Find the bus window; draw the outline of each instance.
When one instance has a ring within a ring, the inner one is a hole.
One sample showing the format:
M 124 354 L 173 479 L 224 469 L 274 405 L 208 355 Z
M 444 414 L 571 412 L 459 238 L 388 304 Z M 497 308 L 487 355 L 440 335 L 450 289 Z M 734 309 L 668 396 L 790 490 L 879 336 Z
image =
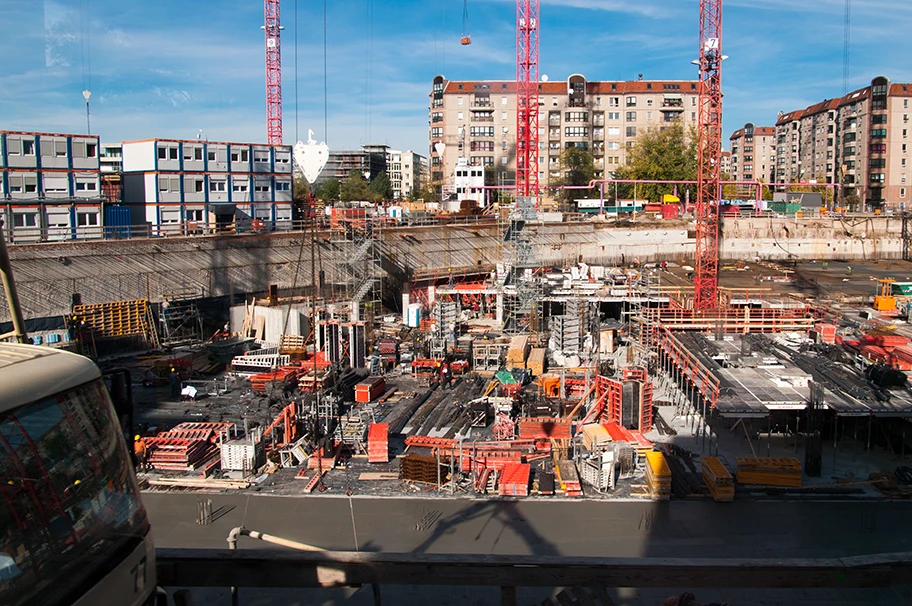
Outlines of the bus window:
M 0 605 L 69 604 L 91 587 L 131 550 L 141 543 L 148 530 L 148 524 L 123 441 L 118 436 L 119 426 L 104 383 L 100 379 L 49 398 L 0 413 L 0 579 Z

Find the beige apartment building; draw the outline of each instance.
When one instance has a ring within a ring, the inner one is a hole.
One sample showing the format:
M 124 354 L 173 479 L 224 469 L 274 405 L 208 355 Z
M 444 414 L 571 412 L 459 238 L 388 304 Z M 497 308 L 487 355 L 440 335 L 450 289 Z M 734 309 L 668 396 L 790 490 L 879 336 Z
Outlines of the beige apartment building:
M 830 99 L 806 108 L 779 115 L 776 127 L 776 181 L 783 182 L 816 180 L 820 182 L 841 185 L 838 204 L 861 210 L 896 210 L 904 208 L 910 196 L 909 138 L 912 91 L 912 83 L 891 83 L 886 77 L 873 78 L 870 86 L 852 92 L 840 98 Z
M 735 131 L 730 138 L 730 169 L 726 172 L 724 157 L 722 170 L 730 175 L 733 181 L 762 181 L 768 183 L 773 182 L 774 175 L 776 148 L 776 127 L 766 126 L 757 126 L 748 122 L 744 127 Z
M 616 167 L 626 162 L 626 154 L 640 135 L 652 128 L 660 128 L 680 118 L 686 126 L 697 122 L 698 83 L 694 81 L 587 81 L 583 75 L 576 74 L 563 81 L 541 82 L 539 86 L 539 180 L 541 187 L 546 188 L 560 177 L 559 156 L 563 149 L 574 146 L 592 150 L 598 178 L 610 177 Z M 429 149 L 431 180 L 438 183 L 442 180 L 445 193 L 453 193 L 456 166 L 459 159 L 464 157 L 470 166 L 484 166 L 488 183 L 509 186 L 515 184 L 516 156 L 516 81 L 449 81 L 441 75 L 434 78 L 429 106 Z
M 413 193 L 421 189 L 427 180 L 428 159 L 410 150 L 406 151 L 387 150 L 387 170 L 390 178 L 394 199 L 409 199 Z

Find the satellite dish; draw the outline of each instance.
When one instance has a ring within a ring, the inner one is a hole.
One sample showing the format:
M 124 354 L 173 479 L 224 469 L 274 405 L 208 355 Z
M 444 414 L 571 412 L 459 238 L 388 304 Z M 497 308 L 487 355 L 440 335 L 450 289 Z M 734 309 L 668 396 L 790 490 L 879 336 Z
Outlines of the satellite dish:
M 307 145 L 299 141 L 295 145 L 293 149 L 294 162 L 302 172 L 308 183 L 313 184 L 321 172 L 328 160 L 329 153 L 328 146 L 323 142 L 317 143 L 313 138 L 313 131 L 308 129 L 308 140 Z
M 541 76 L 541 81 L 543 82 L 547 82 L 549 78 L 548 77 L 546 74 Z

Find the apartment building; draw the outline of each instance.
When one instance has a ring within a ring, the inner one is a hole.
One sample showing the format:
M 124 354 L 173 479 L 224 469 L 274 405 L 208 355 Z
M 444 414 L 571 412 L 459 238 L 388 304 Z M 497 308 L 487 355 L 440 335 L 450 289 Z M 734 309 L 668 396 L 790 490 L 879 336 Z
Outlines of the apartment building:
M 154 233 L 193 233 L 207 229 L 291 229 L 293 193 L 291 146 L 194 140 L 151 139 L 122 143 L 124 201 L 133 211 L 134 223 L 145 222 Z
M 387 168 L 393 192 L 393 199 L 409 199 L 413 193 L 421 189 L 426 183 L 428 162 L 426 158 L 410 150 L 406 151 L 387 150 Z
M 729 175 L 733 175 L 732 168 L 732 155 L 730 151 L 724 151 L 723 149 L 721 159 L 721 170 L 723 174 Z
M 829 99 L 804 109 L 780 114 L 777 122 L 776 177 L 779 182 L 815 180 L 841 186 L 838 204 L 861 210 L 895 210 L 904 208 L 910 196 L 909 136 L 912 92 L 912 83 L 891 83 L 887 77 L 873 78 L 870 86 L 852 92 L 840 98 Z
M 544 82 L 539 83 L 539 181 L 543 188 L 560 178 L 559 157 L 563 149 L 573 146 L 593 151 L 598 178 L 610 176 L 616 167 L 626 163 L 627 150 L 635 144 L 637 137 L 652 128 L 660 128 L 680 118 L 688 125 L 696 123 L 699 90 L 697 81 L 587 81 L 584 75 L 574 74 L 564 81 Z M 454 192 L 457 161 L 466 157 L 469 166 L 479 166 L 494 173 L 494 183 L 508 186 L 515 183 L 516 159 L 516 81 L 450 81 L 440 74 L 434 78 L 430 95 L 429 120 L 429 149 L 431 181 L 443 184 L 445 193 Z M 436 152 L 439 143 L 445 144 L 443 154 Z
M 384 145 L 363 145 L 360 150 L 354 150 L 330 151 L 327 162 L 317 179 L 316 183 L 328 180 L 344 181 L 353 169 L 359 172 L 368 180 L 383 172 L 387 172 L 388 146 Z
M 748 122 L 744 127 L 735 131 L 730 138 L 730 170 L 726 171 L 724 164 L 722 170 L 730 174 L 735 181 L 762 181 L 768 183 L 773 182 L 775 175 L 775 157 L 777 145 L 776 127 L 768 126 L 757 126 Z
M 95 237 L 101 237 L 102 211 L 98 136 L 87 135 L 10 131 L 0 131 L 0 198 L 3 202 L 2 217 L 9 233 L 5 235 L 12 241 L 60 240 Z

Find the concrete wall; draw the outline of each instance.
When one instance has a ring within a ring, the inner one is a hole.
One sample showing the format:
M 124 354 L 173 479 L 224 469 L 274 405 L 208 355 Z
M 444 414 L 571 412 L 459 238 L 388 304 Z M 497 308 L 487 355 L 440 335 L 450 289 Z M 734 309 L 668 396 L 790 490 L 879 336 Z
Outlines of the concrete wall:
M 119 241 L 26 244 L 10 246 L 10 254 L 26 318 L 59 317 L 68 312 L 72 293 L 79 293 L 85 303 L 144 298 L 157 303 L 169 294 L 190 292 L 204 298 L 264 291 L 273 283 L 284 289 L 308 287 L 312 274 L 309 241 L 299 234 L 283 233 L 224 237 L 162 238 Z M 791 254 L 800 259 L 895 259 L 901 257 L 901 219 L 875 217 L 847 222 L 836 219 L 725 219 L 720 244 L 722 260 L 785 259 Z M 596 265 L 612 265 L 622 261 L 691 260 L 695 244 L 686 224 L 641 228 L 588 222 L 529 225 L 538 264 L 558 266 L 581 261 Z M 445 278 L 450 269 L 455 276 L 464 270 L 489 269 L 503 258 L 502 234 L 497 224 L 385 229 L 379 235 L 378 255 L 381 269 L 391 276 L 386 288 L 392 288 L 407 275 L 427 274 Z M 316 266 L 324 271 L 327 283 L 340 283 L 351 273 L 345 264 L 354 256 L 355 247 L 327 236 L 318 240 Z M 0 304 L 0 322 L 9 320 L 7 307 Z M 391 295 L 398 298 L 401 287 Z

